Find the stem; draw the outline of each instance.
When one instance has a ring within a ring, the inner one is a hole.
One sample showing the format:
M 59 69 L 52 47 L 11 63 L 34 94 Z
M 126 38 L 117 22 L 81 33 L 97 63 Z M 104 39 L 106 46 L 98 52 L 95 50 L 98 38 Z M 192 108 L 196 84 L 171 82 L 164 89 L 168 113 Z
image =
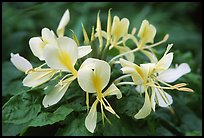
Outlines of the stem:
M 113 81 L 113 83 L 115 83 L 119 82 L 124 78 L 131 76 L 132 75 L 129 74 L 121 76 Z
M 127 85 L 125 84 L 130 85 L 137 85 L 133 82 L 119 82 L 121 83 L 117 83 L 116 86 L 123 85 Z
M 132 50 L 118 55 L 113 58 L 109 61 L 109 64 L 113 64 L 111 63 L 118 58 L 119 58 L 128 54 L 133 53 L 141 49 L 137 48 L 136 48 Z

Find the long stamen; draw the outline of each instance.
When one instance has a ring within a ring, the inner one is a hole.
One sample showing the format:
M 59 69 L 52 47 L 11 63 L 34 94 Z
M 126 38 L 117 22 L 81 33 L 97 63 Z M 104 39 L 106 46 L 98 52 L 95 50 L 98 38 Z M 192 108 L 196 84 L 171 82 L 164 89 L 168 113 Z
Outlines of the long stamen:
M 121 81 L 123 78 L 130 77 L 132 75 L 129 74 L 121 76 L 116 79 L 115 79 L 113 83 L 117 83 Z

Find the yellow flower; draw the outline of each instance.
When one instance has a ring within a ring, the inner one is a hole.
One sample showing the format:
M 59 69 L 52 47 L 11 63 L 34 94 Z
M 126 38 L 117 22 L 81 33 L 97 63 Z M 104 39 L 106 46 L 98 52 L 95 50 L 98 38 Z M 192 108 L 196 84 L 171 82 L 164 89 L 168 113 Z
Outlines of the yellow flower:
M 97 105 L 99 101 L 101 105 L 102 119 L 104 122 L 104 117 L 107 119 L 103 111 L 103 107 L 108 111 L 117 116 L 118 117 L 119 117 L 112 108 L 108 101 L 107 101 L 105 97 L 111 95 L 116 95 L 119 100 L 122 96 L 122 95 L 119 89 L 113 84 L 110 85 L 108 89 L 104 92 L 102 92 L 103 90 L 108 84 L 109 83 L 111 70 L 109 65 L 107 62 L 100 60 L 91 58 L 87 58 L 82 64 L 79 70 L 78 71 L 78 82 L 80 86 L 84 91 L 88 93 L 92 93 L 96 94 L 96 99 L 91 108 L 85 120 L 85 125 L 88 130 L 92 133 L 93 133 L 96 126 L 97 116 Z

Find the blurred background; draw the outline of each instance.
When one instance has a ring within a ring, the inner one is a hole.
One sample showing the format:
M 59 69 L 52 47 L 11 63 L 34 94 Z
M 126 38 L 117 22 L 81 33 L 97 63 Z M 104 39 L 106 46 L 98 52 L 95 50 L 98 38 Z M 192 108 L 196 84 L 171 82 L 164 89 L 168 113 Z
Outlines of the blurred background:
M 18 53 L 29 60 L 34 65 L 39 64 L 38 60 L 32 53 L 29 47 L 28 41 L 32 37 L 41 35 L 41 29 L 45 27 L 56 31 L 59 22 L 65 10 L 69 8 L 70 14 L 70 22 L 66 28 L 65 35 L 71 36 L 70 28 L 75 32 L 80 42 L 83 42 L 81 23 L 83 23 L 89 35 L 90 34 L 92 26 L 96 26 L 96 17 L 99 10 L 103 29 L 106 29 L 107 14 L 109 9 L 112 8 L 112 18 L 115 14 L 121 18 L 128 18 L 130 22 L 129 33 L 134 26 L 138 30 L 143 20 L 146 19 L 157 28 L 157 32 L 155 42 L 160 41 L 167 32 L 171 36 L 166 43 L 156 48 L 158 51 L 159 58 L 165 50 L 168 43 L 174 43 L 174 47 L 170 50 L 174 51 L 173 65 L 185 62 L 189 64 L 192 72 L 183 77 L 177 82 L 187 82 L 189 87 L 193 89 L 196 93 L 190 93 L 176 92 L 172 93 L 174 100 L 174 109 L 177 110 L 179 122 L 172 121 L 171 118 L 163 116 L 166 121 L 171 125 L 171 129 L 159 127 L 156 131 L 155 135 L 177 135 L 173 129 L 181 131 L 183 135 L 202 135 L 202 73 L 202 24 L 201 3 L 197 2 L 167 2 L 163 3 L 159 2 L 119 2 L 117 3 L 109 2 L 54 2 L 50 3 L 46 2 L 4 2 L 2 5 L 2 94 L 3 104 L 15 93 L 15 89 L 20 87 L 22 79 L 17 78 L 21 75 L 9 61 L 10 59 L 10 53 Z M 17 83 L 12 80 L 17 79 Z

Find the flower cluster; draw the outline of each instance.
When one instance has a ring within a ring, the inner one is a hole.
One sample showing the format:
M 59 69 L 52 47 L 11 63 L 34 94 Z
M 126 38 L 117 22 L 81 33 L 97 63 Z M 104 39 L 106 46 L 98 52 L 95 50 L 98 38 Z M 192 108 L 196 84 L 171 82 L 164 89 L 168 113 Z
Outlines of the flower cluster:
M 124 85 L 136 85 L 136 91 L 142 95 L 144 92 L 145 98 L 144 104 L 142 107 L 134 117 L 138 119 L 144 118 L 150 114 L 152 110 L 155 111 L 156 104 L 161 107 L 169 107 L 173 102 L 173 98 L 165 91 L 175 89 L 181 91 L 193 92 L 193 90 L 186 87 L 187 83 L 181 83 L 173 85 L 168 84 L 175 81 L 182 76 L 192 71 L 187 63 L 183 63 L 175 68 L 169 68 L 173 59 L 173 52 L 168 53 L 174 44 L 168 44 L 167 48 L 162 58 L 158 60 L 154 52 L 153 47 L 157 46 L 167 41 L 169 36 L 167 33 L 161 41 L 155 43 L 154 40 L 156 33 L 156 28 L 146 20 L 143 21 L 137 34 L 135 27 L 129 34 L 129 21 L 126 17 L 121 19 L 117 16 L 114 16 L 112 21 L 110 8 L 108 14 L 106 31 L 101 28 L 100 12 L 98 13 L 97 18 L 96 29 L 92 28 L 91 38 L 89 38 L 85 28 L 82 23 L 82 28 L 84 39 L 84 46 L 80 46 L 77 38 L 74 32 L 73 32 L 72 38 L 64 35 L 65 33 L 65 28 L 69 22 L 70 18 L 69 10 L 66 10 L 61 19 L 55 34 L 54 31 L 44 27 L 41 32 L 41 36 L 33 37 L 29 40 L 29 45 L 32 52 L 38 59 L 44 63 L 38 67 L 33 68 L 32 64 L 26 59 L 18 54 L 11 53 L 11 61 L 18 70 L 25 72 L 26 76 L 23 81 L 23 85 L 32 88 L 37 87 L 53 79 L 54 76 L 61 78 L 57 84 L 47 93 L 45 95 L 42 101 L 44 108 L 46 108 L 56 104 L 62 99 L 71 83 L 76 79 L 78 84 L 86 94 L 86 102 L 88 114 L 85 120 L 85 125 L 88 130 L 93 133 L 96 127 L 97 119 L 97 105 L 100 105 L 102 120 L 104 125 L 104 118 L 110 123 L 104 111 L 106 110 L 114 115 L 118 118 L 120 118 L 111 106 L 106 97 L 109 96 L 115 95 L 117 99 L 122 99 L 122 93 L 117 86 Z M 120 76 L 112 82 L 111 79 L 111 72 L 114 63 L 121 65 L 121 70 L 124 75 Z M 135 52 L 140 52 L 149 59 L 149 63 L 144 63 L 137 66 L 135 59 Z M 107 59 L 108 51 L 115 48 L 119 53 L 117 56 Z M 89 109 L 89 95 L 91 94 L 96 97 L 91 107 Z M 131 49 L 127 46 L 127 40 L 131 40 L 135 44 L 135 48 Z M 125 82 L 124 78 L 131 77 L 132 82 Z M 79 70 L 74 66 L 79 63 Z M 64 72 L 64 77 L 61 73 Z M 46 90 L 47 86 L 43 89 Z M 83 61 L 82 63 L 77 61 Z

